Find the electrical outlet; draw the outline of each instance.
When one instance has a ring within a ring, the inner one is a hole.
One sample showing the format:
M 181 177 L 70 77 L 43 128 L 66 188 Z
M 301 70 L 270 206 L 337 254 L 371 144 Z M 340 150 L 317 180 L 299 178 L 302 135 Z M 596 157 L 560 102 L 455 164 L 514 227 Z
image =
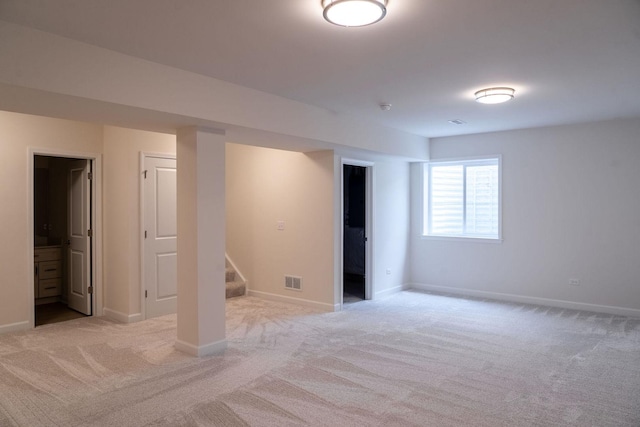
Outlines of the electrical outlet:
M 386 270 L 386 275 L 391 275 L 391 270 L 392 269 L 388 268 Z
M 574 286 L 580 286 L 580 280 L 578 279 L 569 279 L 569 285 Z
M 285 229 L 285 222 L 283 221 L 277 221 L 277 230 L 280 231 L 284 231 Z

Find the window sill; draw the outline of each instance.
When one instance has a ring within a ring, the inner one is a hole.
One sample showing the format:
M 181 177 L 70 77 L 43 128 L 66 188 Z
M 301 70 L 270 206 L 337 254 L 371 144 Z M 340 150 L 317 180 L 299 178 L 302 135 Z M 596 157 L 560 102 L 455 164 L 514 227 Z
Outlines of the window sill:
M 504 240 L 501 238 L 471 237 L 452 236 L 436 235 L 421 235 L 421 239 L 426 240 L 441 241 L 464 242 L 480 243 L 501 244 Z

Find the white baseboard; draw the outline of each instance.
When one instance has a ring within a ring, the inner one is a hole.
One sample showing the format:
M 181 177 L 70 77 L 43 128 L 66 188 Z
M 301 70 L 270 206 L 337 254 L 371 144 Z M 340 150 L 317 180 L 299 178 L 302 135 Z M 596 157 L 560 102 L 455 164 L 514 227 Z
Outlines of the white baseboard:
M 139 322 L 143 320 L 144 320 L 142 313 L 136 313 L 128 316 L 129 320 L 128 323 L 132 323 Z
M 222 353 L 226 350 L 227 346 L 227 341 L 223 340 L 201 346 L 197 346 L 187 343 L 183 341 L 177 340 L 175 344 L 175 348 L 180 351 L 193 356 L 198 357 L 202 357 Z
M 6 333 L 26 330 L 30 329 L 30 322 L 28 321 L 21 321 L 23 322 L 18 322 L 10 324 L 2 325 L 0 325 L 0 334 L 2 334 Z
M 273 301 L 290 303 L 304 306 L 321 310 L 327 312 L 334 312 L 340 310 L 340 304 L 332 304 L 322 303 L 314 301 L 298 298 L 258 291 L 247 289 L 247 296 L 253 296 Z
M 104 308 L 103 311 L 104 316 L 121 323 L 134 323 L 143 320 L 142 313 L 137 313 L 129 315 L 122 313 L 118 311 L 107 308 Z
M 499 300 L 513 302 L 579 310 L 633 317 L 640 317 L 640 310 L 636 309 L 614 306 L 610 306 L 551 299 L 510 294 L 491 292 L 462 288 L 455 288 L 443 286 L 429 285 L 425 284 L 411 283 L 408 288 L 417 290 L 438 292 Z
M 405 284 L 405 285 L 398 286 L 376 292 L 374 296 L 374 299 L 382 298 L 387 297 L 400 292 L 404 290 L 410 289 L 409 285 Z

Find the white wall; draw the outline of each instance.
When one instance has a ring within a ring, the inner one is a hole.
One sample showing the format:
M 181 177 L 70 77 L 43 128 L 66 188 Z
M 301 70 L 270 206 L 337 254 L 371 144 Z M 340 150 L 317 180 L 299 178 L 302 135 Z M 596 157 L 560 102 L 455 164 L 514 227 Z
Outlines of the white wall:
M 375 246 L 373 267 L 375 295 L 379 296 L 400 290 L 409 282 L 410 272 L 409 243 L 410 227 L 410 192 L 409 163 L 402 161 L 384 160 L 375 162 L 375 209 L 375 228 L 374 232 Z M 387 268 L 392 274 L 387 274 Z
M 28 254 L 27 232 L 31 224 L 27 224 L 28 147 L 61 150 L 65 152 L 102 154 L 103 297 L 105 314 L 122 321 L 133 321 L 141 318 L 140 248 L 139 161 L 140 151 L 175 154 L 175 136 L 171 135 L 5 112 L 0 112 L 0 126 L 2 130 L 0 190 L 7 207 L 0 212 L 3 234 L 12 244 L 0 249 L 0 263 L 3 273 L 0 289 L 0 330 L 28 327 L 31 301 L 27 297 L 28 274 L 33 270 Z M 295 298 L 329 310 L 335 309 L 336 299 L 334 269 L 336 245 L 334 218 L 340 202 L 340 158 L 329 151 L 306 154 L 231 144 L 227 145 L 227 216 L 228 252 L 250 281 L 250 288 L 263 294 Z M 408 280 L 407 244 L 409 199 L 409 170 L 406 161 L 377 160 L 375 169 L 377 190 L 375 206 L 377 249 L 374 255 L 374 278 L 378 294 L 396 290 Z M 284 274 L 303 276 L 304 288 L 301 293 L 283 289 Z M 285 231 L 275 230 L 278 220 L 285 220 Z M 388 267 L 393 274 L 385 275 Z
M 29 276 L 33 274 L 33 260 L 28 249 L 34 244 L 27 239 L 29 231 L 34 225 L 28 221 L 29 193 L 28 185 L 30 181 L 28 169 L 29 148 L 50 150 L 54 149 L 72 153 L 91 153 L 100 154 L 102 150 L 102 127 L 98 125 L 19 114 L 0 111 L 0 195 L 3 205 L 0 211 L 0 229 L 4 244 L 0 246 L 0 270 L 2 274 L 0 278 L 0 331 L 4 331 L 28 327 L 29 318 L 34 301 L 28 299 Z
M 140 152 L 176 154 L 176 136 L 109 126 L 104 126 L 104 253 L 105 313 L 122 321 L 139 320 L 142 311 L 141 302 L 140 239 L 142 232 L 140 225 Z
M 340 243 L 341 157 L 330 152 L 319 152 L 308 155 L 290 152 L 232 144 L 227 144 L 227 252 L 248 280 L 251 291 L 258 295 L 302 299 L 324 309 L 336 309 L 341 300 L 340 273 L 333 268 L 340 265 Z M 375 238 L 373 269 L 375 292 L 377 297 L 399 290 L 409 282 L 409 249 L 410 189 L 409 165 L 406 161 L 378 158 L 373 159 L 361 158 L 374 162 L 374 178 L 376 191 L 374 196 Z M 284 289 L 283 278 L 285 274 L 303 276 L 305 288 L 301 293 Z M 279 220 L 285 221 L 285 231 L 277 231 L 276 226 Z M 385 274 L 388 268 L 392 274 Z
M 294 298 L 323 309 L 333 310 L 334 279 L 333 192 L 334 154 L 328 151 L 305 154 L 233 144 L 227 144 L 226 162 L 227 253 L 249 282 L 249 288 L 254 294 L 267 297 Z M 284 289 L 284 274 L 303 277 L 303 290 L 300 292 Z M 277 221 L 285 221 L 285 230 L 277 231 Z
M 503 155 L 503 244 L 432 240 L 419 238 L 418 215 L 420 200 L 414 197 L 411 264 L 413 282 L 419 287 L 460 292 L 556 305 L 630 314 L 640 314 L 640 119 L 635 119 L 455 137 L 432 139 L 430 149 L 432 159 L 499 154 Z M 568 286 L 571 278 L 580 279 L 581 286 Z
M 33 301 L 28 298 L 29 275 L 33 274 L 33 260 L 29 254 L 29 248 L 33 243 L 28 240 L 29 229 L 34 225 L 28 222 L 29 149 L 53 150 L 68 155 L 94 154 L 103 155 L 103 215 L 97 215 L 103 219 L 103 299 L 108 315 L 110 309 L 125 316 L 123 320 L 140 313 L 139 200 L 139 151 L 175 153 L 175 136 L 29 115 L 0 111 L 0 191 L 5 207 L 0 210 L 0 226 L 5 242 L 9 243 L 0 247 L 0 332 L 28 327 Z
M 0 289 L 0 329 L 28 327 L 31 300 L 27 298 L 28 275 L 32 270 L 32 260 L 28 258 L 27 189 L 28 147 L 34 147 L 69 152 L 102 154 L 103 286 L 104 313 L 121 321 L 133 321 L 141 318 L 140 255 L 139 155 L 141 151 L 175 154 L 175 136 L 136 130 L 4 112 L 0 112 L 2 174 L 0 186 L 7 208 L 0 212 L 3 234 L 13 244 L 0 249 L 3 277 Z M 228 251 L 250 281 L 250 288 L 263 294 L 296 298 L 328 310 L 335 309 L 336 300 L 334 268 L 336 244 L 334 216 L 339 207 L 340 176 L 339 157 L 328 151 L 306 154 L 231 144 L 227 146 L 227 217 Z M 377 188 L 375 211 L 378 248 L 374 255 L 376 292 L 393 291 L 408 281 L 407 249 L 408 211 L 408 164 L 403 161 L 377 161 L 375 169 Z M 304 288 L 302 292 L 285 291 L 282 281 L 285 274 L 303 276 Z M 277 220 L 285 221 L 285 231 L 276 231 Z M 386 275 L 386 268 L 391 269 L 392 275 Z

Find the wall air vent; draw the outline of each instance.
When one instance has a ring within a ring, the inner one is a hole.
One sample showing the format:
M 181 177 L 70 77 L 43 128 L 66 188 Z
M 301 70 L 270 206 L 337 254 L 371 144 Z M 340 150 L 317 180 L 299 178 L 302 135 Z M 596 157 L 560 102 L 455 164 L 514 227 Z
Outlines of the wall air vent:
M 302 289 L 302 278 L 300 277 L 285 275 L 285 288 L 288 289 L 301 291 Z

